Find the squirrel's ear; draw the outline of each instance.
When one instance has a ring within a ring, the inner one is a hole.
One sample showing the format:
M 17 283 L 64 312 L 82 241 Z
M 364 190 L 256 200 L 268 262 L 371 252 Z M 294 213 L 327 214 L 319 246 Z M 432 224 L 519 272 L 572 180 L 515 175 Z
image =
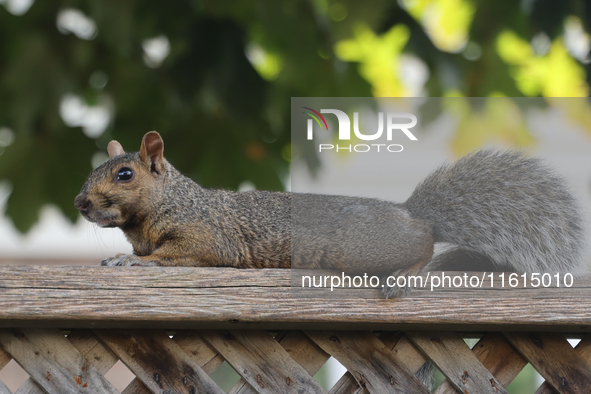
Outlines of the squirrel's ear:
M 125 154 L 125 153 L 121 145 L 118 141 L 113 140 L 109 142 L 107 149 L 110 158 L 112 158 Z
M 163 141 L 160 135 L 155 131 L 149 132 L 143 137 L 140 150 L 140 156 L 143 161 L 150 164 L 151 172 L 157 174 L 161 174 L 163 169 Z

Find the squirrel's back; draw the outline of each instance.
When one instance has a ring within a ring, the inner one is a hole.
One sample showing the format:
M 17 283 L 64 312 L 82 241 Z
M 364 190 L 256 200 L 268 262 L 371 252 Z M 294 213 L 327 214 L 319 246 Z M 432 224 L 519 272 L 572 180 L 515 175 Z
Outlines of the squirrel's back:
M 582 226 L 578 206 L 563 180 L 555 175 L 536 158 L 526 157 L 522 152 L 482 150 L 467 156 L 450 165 L 442 166 L 423 181 L 404 204 L 414 218 L 425 220 L 432 225 L 435 242 L 445 242 L 453 244 L 477 257 L 483 255 L 490 259 L 498 268 L 509 267 L 524 272 L 574 272 L 580 265 L 580 251 L 583 243 Z

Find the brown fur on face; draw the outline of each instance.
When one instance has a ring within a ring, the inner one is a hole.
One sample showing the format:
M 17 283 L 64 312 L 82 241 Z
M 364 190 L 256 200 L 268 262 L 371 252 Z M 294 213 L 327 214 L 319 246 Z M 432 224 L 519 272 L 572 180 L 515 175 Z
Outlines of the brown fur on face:
M 166 170 L 166 164 L 163 157 L 163 145 L 161 137 L 155 132 L 149 132 L 143 137 L 139 153 L 126 154 L 118 141 L 110 141 L 107 149 L 111 160 L 105 163 L 92 172 L 75 201 L 75 205 L 86 219 L 97 224 L 101 227 L 118 227 L 123 228 L 132 226 L 136 223 L 145 219 L 145 204 L 138 204 L 138 201 L 153 201 L 152 191 L 162 188 L 162 184 Z
M 76 199 L 76 203 L 79 207 L 84 202 L 88 208 L 80 211 L 87 220 L 97 223 L 101 227 L 119 227 L 123 228 L 143 219 L 145 215 L 142 208 L 137 202 L 142 198 L 149 198 L 151 192 L 157 188 L 162 179 L 158 176 L 154 176 L 151 172 L 148 164 L 141 160 L 138 153 L 121 155 L 95 170 L 86 182 Z M 128 169 L 132 171 L 133 175 L 130 181 L 118 181 L 118 173 L 123 169 Z

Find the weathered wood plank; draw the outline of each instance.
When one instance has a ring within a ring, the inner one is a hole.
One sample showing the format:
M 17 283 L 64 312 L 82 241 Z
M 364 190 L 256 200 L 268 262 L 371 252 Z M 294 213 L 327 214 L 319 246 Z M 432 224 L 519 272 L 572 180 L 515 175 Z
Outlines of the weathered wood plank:
M 100 373 L 105 374 L 116 364 L 119 359 L 112 351 L 100 341 L 92 331 L 88 330 L 75 330 L 68 335 L 68 339 L 89 361 L 92 364 L 98 369 Z M 133 386 L 131 383 L 121 394 L 153 394 L 141 381 L 134 379 Z
M 395 354 L 389 349 L 374 335 L 368 332 L 305 331 L 308 336 L 325 351 L 334 357 L 350 371 L 359 385 L 366 388 L 371 393 L 399 392 L 404 393 L 429 393 L 426 387 L 400 363 Z
M 500 383 L 480 362 L 471 350 L 457 333 L 413 332 L 407 332 L 406 334 L 440 370 L 451 384 L 461 392 L 498 394 L 506 392 Z
M 29 288 L 77 289 L 112 290 L 146 288 L 162 289 L 171 288 L 219 288 L 228 287 L 232 288 L 253 286 L 260 287 L 290 287 L 290 270 L 280 269 L 251 270 L 220 267 L 123 267 L 54 266 L 31 265 L 27 266 L 0 266 L 0 282 L 4 288 Z
M 0 267 L 0 327 L 36 327 L 41 321 L 45 327 L 117 328 L 122 327 L 189 328 L 199 324 L 200 328 L 313 329 L 339 329 L 410 330 L 427 326 L 434 330 L 452 329 L 469 330 L 514 330 L 585 331 L 591 324 L 591 297 L 576 297 L 577 289 L 559 289 L 565 298 L 498 298 L 494 290 L 477 291 L 457 297 L 442 297 L 435 302 L 431 299 L 406 297 L 398 299 L 364 298 L 368 293 L 379 297 L 379 291 L 353 291 L 345 293 L 350 298 L 302 298 L 290 289 L 289 270 L 240 270 L 227 268 L 143 267 L 13 267 Z M 583 281 L 577 279 L 575 283 L 583 287 Z M 442 304 L 448 305 L 443 311 L 439 308 Z
M 408 338 L 407 336 L 403 334 L 395 341 L 397 334 L 388 333 L 384 333 L 380 336 L 380 340 L 395 353 L 397 358 L 410 372 L 415 373 L 422 367 L 424 363 L 428 361 L 424 356 Z
M 210 376 L 224 361 L 224 359 L 217 350 L 213 348 L 206 342 L 198 331 L 184 330 L 180 331 L 174 336 L 173 341 L 196 363 Z
M 0 394 L 12 394 L 10 390 L 8 388 L 4 383 L 5 382 L 0 381 Z
M 472 351 L 483 365 L 491 372 L 504 387 L 512 382 L 514 378 L 518 375 L 527 364 L 527 360 L 520 355 L 500 333 L 488 333 L 483 336 L 477 344 L 473 347 Z
M 303 300 L 287 298 L 284 290 L 278 291 L 237 290 L 229 291 L 218 290 L 200 291 L 147 291 L 89 292 L 74 290 L 63 292 L 44 290 L 10 292 L 0 289 L 0 326 L 35 327 L 42 321 L 45 326 L 83 327 L 87 328 L 118 327 L 188 328 L 198 323 L 204 328 L 280 328 L 388 329 L 392 330 L 417 328 L 427 325 L 434 330 L 513 330 L 584 331 L 591 323 L 591 299 L 514 300 L 478 299 L 440 299 L 436 304 L 430 300 L 405 299 L 397 300 Z M 438 308 L 441 302 L 449 306 L 445 311 Z
M 379 339 L 383 342 L 385 346 L 395 352 L 397 360 L 409 371 L 415 373 L 420 369 L 427 360 L 415 347 L 407 337 L 400 332 L 384 332 L 379 335 Z M 330 394 L 353 393 L 367 393 L 366 389 L 359 386 L 356 380 L 350 372 L 346 372 L 330 391 Z
M 591 368 L 562 335 L 554 333 L 519 333 L 509 332 L 504 334 L 509 341 L 530 363 L 551 386 L 561 394 L 572 393 L 588 393 L 591 380 Z
M 92 331 L 88 330 L 75 330 L 68 335 L 68 340 L 98 369 L 100 373 L 105 374 L 116 364 L 119 359 L 111 350 L 100 341 Z M 139 379 L 134 379 L 133 384 L 128 385 L 122 394 L 153 394 Z
M 64 336 L 59 330 L 35 329 L 20 330 L 14 329 L 2 329 L 0 333 L 0 341 L 4 347 L 38 385 L 50 394 L 79 393 L 118 393 L 115 389 Z
M 90 330 L 74 330 L 69 334 L 67 338 L 70 342 L 81 354 L 85 356 L 89 363 L 95 367 L 99 373 L 104 375 L 119 360 L 110 349 L 104 346 Z M 45 392 L 30 378 L 21 385 L 16 394 L 42 394 Z M 145 394 L 152 394 L 147 392 Z
M 134 379 L 122 392 L 122 394 L 153 394 L 153 392 L 146 387 L 142 382 L 142 381 L 136 378 L 134 378 Z
M 12 359 L 12 358 L 9 353 L 7 353 L 0 345 L 0 370 L 4 368 Z
M 74 330 L 69 334 L 67 338 L 74 347 L 82 354 L 86 357 L 90 364 L 91 364 L 103 375 L 109 371 L 117 362 L 118 360 L 117 356 L 96 337 L 92 331 L 88 330 Z
M 217 350 L 221 353 L 228 363 L 256 390 L 260 393 L 327 393 L 317 381 L 305 371 L 303 367 L 294 361 L 283 347 L 266 332 L 262 331 L 236 331 L 231 332 L 209 331 L 203 333 L 203 337 Z
M 173 340 L 187 355 L 209 375 L 210 375 L 223 363 L 224 359 L 202 339 L 199 333 L 194 331 L 184 330 L 179 332 L 174 336 Z M 150 392 L 142 382 L 138 378 L 134 378 L 132 382 L 125 389 L 122 394 L 142 394 Z
M 329 394 L 369 394 L 369 391 L 364 387 L 360 387 L 358 383 L 356 382 L 354 377 L 348 372 L 330 389 Z
M 312 375 L 316 374 L 321 367 L 327 362 L 330 356 L 315 343 L 305 334 L 301 331 L 292 330 L 286 333 L 279 341 L 282 347 L 285 349 L 292 359 L 303 367 L 305 371 Z
M 110 350 L 104 348 L 93 334 L 87 330 L 79 330 L 73 332 L 68 336 L 68 340 L 81 354 L 85 356 L 89 363 L 95 367 L 99 373 L 104 375 L 116 362 L 117 360 Z M 43 390 L 33 379 L 29 378 L 18 389 L 15 394 L 45 394 Z
M 473 348 L 472 351 L 485 368 L 486 367 L 505 388 L 511 382 L 527 364 L 527 360 L 516 351 L 500 333 L 486 333 Z M 456 394 L 457 390 L 453 386 L 448 380 L 444 380 L 434 393 L 437 394 Z
M 151 288 L 229 288 L 252 287 L 293 287 L 301 290 L 301 281 L 296 280 L 299 271 L 284 269 L 241 269 L 222 267 L 110 267 L 76 266 L 24 265 L 0 266 L 0 282 L 4 288 L 19 288 L 88 289 L 101 290 Z M 583 291 L 586 295 L 591 292 L 591 274 L 584 274 L 573 278 L 572 285 L 566 288 L 563 282 L 559 287 L 555 284 L 556 279 L 552 277 L 548 287 L 540 286 L 534 288 L 531 283 L 525 287 L 532 292 L 523 293 L 523 281 L 520 277 L 517 286 L 509 285 L 508 277 L 512 273 L 504 273 L 506 277 L 502 283 L 497 277 L 503 273 L 494 273 L 496 283 L 491 287 L 490 280 L 480 272 L 433 272 L 423 276 L 426 280 L 422 288 L 412 288 L 413 296 L 422 297 L 429 293 L 438 298 L 448 291 L 456 295 L 460 294 L 485 295 L 489 294 L 491 289 L 498 294 L 511 293 L 515 295 L 532 294 L 538 297 L 544 297 L 547 291 L 547 299 L 559 295 L 580 297 Z M 363 294 L 369 294 L 372 298 L 379 295 L 381 288 L 364 287 L 336 288 L 331 291 L 329 282 L 328 294 L 349 293 L 354 294 L 356 298 Z M 461 286 L 450 285 L 447 280 L 445 286 L 431 288 L 432 279 L 441 275 L 452 277 L 460 276 L 462 280 Z M 342 272 L 318 270 L 309 273 L 316 276 L 331 275 L 341 275 Z M 477 276 L 479 280 L 485 279 L 482 287 L 468 285 L 470 276 Z M 322 294 L 319 288 L 315 288 L 310 294 Z
M 588 335 L 583 338 L 575 348 L 575 350 L 583 359 L 587 364 L 591 364 L 591 335 Z M 538 389 L 534 394 L 554 394 L 558 392 L 547 382 L 544 382 Z
M 224 393 L 206 373 L 171 339 L 164 332 L 156 330 L 135 330 L 131 331 L 111 330 L 98 330 L 94 332 L 148 388 L 156 394 L 164 391 L 196 393 Z
M 355 378 L 351 373 L 352 372 L 347 371 L 333 386 L 329 391 L 329 394 L 367 394 L 369 393 L 365 387 L 360 387 Z M 399 331 L 394 333 L 386 333 L 384 336 L 386 337 L 386 341 L 382 340 L 382 341 L 386 347 L 391 349 L 394 345 L 400 338 L 402 334 Z
M 18 390 L 14 393 L 17 394 L 45 394 L 45 392 L 33 379 L 29 378 L 18 388 Z
M 12 359 L 12 358 L 0 345 L 0 370 L 4 368 Z M 11 394 L 11 392 L 10 391 L 2 381 L 0 381 L 0 394 Z
M 68 335 L 68 340 L 88 361 L 92 365 L 96 368 L 99 373 L 104 375 L 116 363 L 118 359 L 109 349 L 105 347 L 91 331 L 87 330 L 75 330 Z M 19 388 L 16 394 L 43 394 L 44 392 L 35 382 L 33 379 L 29 378 Z
M 324 365 L 330 356 L 320 348 L 301 331 L 292 330 L 278 334 L 275 338 L 294 361 L 303 367 L 306 372 L 312 376 Z M 257 391 L 242 377 L 230 391 L 229 394 L 253 394 Z

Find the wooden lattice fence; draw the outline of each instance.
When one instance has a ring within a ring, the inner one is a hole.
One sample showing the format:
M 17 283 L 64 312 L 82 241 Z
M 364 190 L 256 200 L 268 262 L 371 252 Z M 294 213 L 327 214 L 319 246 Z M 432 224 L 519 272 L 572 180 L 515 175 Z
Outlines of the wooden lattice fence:
M 586 295 L 538 298 L 504 296 L 496 299 L 493 291 L 479 291 L 470 296 L 382 298 L 298 298 L 290 292 L 290 276 L 287 270 L 243 270 L 204 268 L 158 268 L 38 267 L 0 267 L 0 370 L 13 358 L 31 376 L 15 393 L 113 393 L 118 392 L 103 375 L 120 359 L 136 377 L 122 393 L 223 393 L 210 376 L 226 360 L 241 377 L 230 393 L 326 393 L 313 377 L 332 355 L 349 371 L 330 389 L 330 393 L 430 393 L 415 374 L 428 359 L 447 377 L 434 393 L 500 393 L 529 362 L 546 380 L 535 393 L 591 393 L 591 336 L 585 336 L 591 329 L 591 301 Z M 466 335 L 479 337 L 478 343 L 471 349 L 463 339 Z M 566 340 L 565 334 L 582 338 L 575 349 Z M 587 278 L 577 278 L 581 293 L 589 282 Z M 11 393 L 0 381 L 0 394 Z

